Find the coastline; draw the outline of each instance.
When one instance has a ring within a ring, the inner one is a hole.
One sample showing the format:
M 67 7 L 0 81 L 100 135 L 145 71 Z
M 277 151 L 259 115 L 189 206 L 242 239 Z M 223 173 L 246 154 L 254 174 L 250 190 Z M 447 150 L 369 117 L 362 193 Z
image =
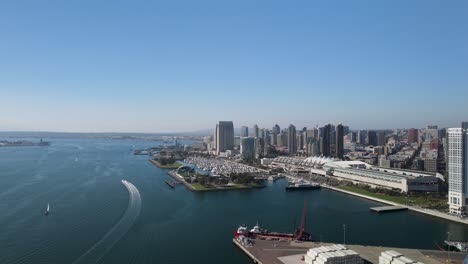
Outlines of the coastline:
M 462 219 L 458 217 L 450 215 L 440 212 L 434 210 L 415 207 L 397 203 L 381 199 L 369 196 L 348 191 L 344 190 L 324 184 L 323 183 L 322 187 L 335 191 L 340 192 L 351 195 L 385 204 L 396 206 L 400 206 L 405 207 L 412 211 L 427 215 L 434 217 L 441 218 L 455 222 L 468 225 L 468 219 Z
M 430 216 L 439 218 L 459 223 L 468 225 L 468 219 L 465 219 L 443 213 L 435 210 L 412 206 L 407 206 L 407 205 L 394 202 L 374 197 L 345 190 L 328 185 L 322 184 L 321 186 L 330 190 L 331 190 L 347 194 L 388 205 L 405 207 L 412 211 Z M 196 192 L 205 192 L 222 191 L 239 190 L 258 189 L 266 187 L 264 186 L 256 186 L 234 187 L 218 187 L 212 188 L 198 189 L 193 186 L 185 181 L 182 176 L 178 175 L 175 170 L 171 170 L 166 173 L 178 182 L 182 184 L 191 191 Z M 149 161 L 154 165 L 162 169 L 174 169 L 169 167 L 167 168 L 159 166 L 156 161 L 150 159 Z

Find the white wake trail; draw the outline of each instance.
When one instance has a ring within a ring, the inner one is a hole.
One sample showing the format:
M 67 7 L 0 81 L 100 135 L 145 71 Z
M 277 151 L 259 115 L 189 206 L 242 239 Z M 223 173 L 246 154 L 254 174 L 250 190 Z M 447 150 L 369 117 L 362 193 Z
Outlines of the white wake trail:
M 129 201 L 128 206 L 125 213 L 116 225 L 115 225 L 97 242 L 89 249 L 81 255 L 78 259 L 73 262 L 73 264 L 90 263 L 97 263 L 128 231 L 131 227 L 139 215 L 141 210 L 141 197 L 139 192 L 137 188 L 131 183 L 125 180 L 121 180 L 122 184 L 126 187 L 129 193 Z

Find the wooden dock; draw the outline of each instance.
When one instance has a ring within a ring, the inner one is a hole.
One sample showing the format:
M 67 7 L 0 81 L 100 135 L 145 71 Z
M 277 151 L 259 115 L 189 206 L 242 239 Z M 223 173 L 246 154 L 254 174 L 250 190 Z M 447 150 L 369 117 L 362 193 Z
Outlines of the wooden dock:
M 395 211 L 399 211 L 408 210 L 408 208 L 403 206 L 383 206 L 379 207 L 371 207 L 370 210 L 380 213 L 387 212 Z

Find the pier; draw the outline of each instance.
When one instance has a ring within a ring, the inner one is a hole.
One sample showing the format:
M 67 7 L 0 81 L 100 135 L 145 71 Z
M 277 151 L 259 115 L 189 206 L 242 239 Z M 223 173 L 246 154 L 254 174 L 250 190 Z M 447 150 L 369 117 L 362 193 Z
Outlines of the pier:
M 232 242 L 256 263 L 281 264 L 304 264 L 305 262 L 301 259 L 309 249 L 322 246 L 330 246 L 335 243 L 309 242 L 292 242 L 270 241 L 261 240 L 257 239 L 253 240 L 253 246 L 244 245 L 234 238 Z M 345 245 L 345 247 L 358 253 L 365 263 L 373 263 L 378 264 L 381 252 L 389 250 L 394 250 L 412 259 L 412 260 L 426 264 L 448 264 L 462 263 L 467 253 L 459 252 L 450 252 L 450 260 L 447 259 L 447 252 L 434 250 L 428 250 L 401 248 L 373 246 L 357 245 Z
M 380 207 L 371 207 L 370 210 L 380 213 L 396 211 L 401 211 L 408 210 L 408 207 L 400 206 L 382 206 Z

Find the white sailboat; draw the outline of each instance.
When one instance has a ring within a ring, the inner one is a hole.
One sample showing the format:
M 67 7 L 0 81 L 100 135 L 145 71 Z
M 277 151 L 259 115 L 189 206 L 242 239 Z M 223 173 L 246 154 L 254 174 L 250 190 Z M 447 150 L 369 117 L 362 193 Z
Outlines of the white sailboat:
M 45 212 L 43 213 L 46 215 L 48 215 L 50 211 L 50 205 L 48 202 L 47 207 L 47 208 Z

